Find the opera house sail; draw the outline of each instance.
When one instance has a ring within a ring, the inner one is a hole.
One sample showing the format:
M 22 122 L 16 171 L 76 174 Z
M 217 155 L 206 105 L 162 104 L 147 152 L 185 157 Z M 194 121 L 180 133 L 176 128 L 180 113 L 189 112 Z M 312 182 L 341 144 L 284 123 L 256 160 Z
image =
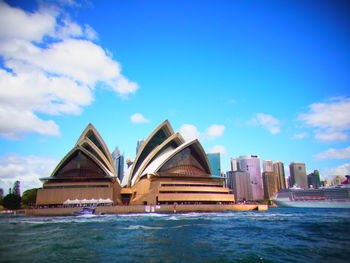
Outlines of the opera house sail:
M 146 140 L 136 156 L 135 161 L 129 175 L 128 186 L 129 191 L 124 191 L 127 196 L 129 193 L 130 200 L 126 196 L 122 199 L 131 204 L 146 204 L 150 205 L 163 204 L 198 204 L 229 203 L 234 202 L 234 197 L 224 185 L 224 178 L 212 176 L 208 159 L 201 145 L 198 140 L 193 140 L 186 143 L 179 133 L 174 133 L 170 123 L 166 120 L 157 127 Z
M 122 185 L 117 176 L 111 155 L 102 138 L 92 124 L 88 125 L 83 132 L 72 150 L 65 156 L 52 173 L 50 177 L 42 178 L 43 188 L 38 190 L 37 199 L 37 206 L 60 206 L 69 200 L 110 200 L 113 205 L 145 205 L 178 204 L 229 204 L 234 202 L 234 196 L 228 188 L 224 187 L 224 178 L 220 176 L 213 176 L 207 156 L 198 140 L 194 140 L 186 142 L 179 133 L 175 133 L 167 120 L 159 125 L 150 135 L 141 146 L 128 172 L 125 176 Z
M 56 206 L 63 205 L 66 200 L 97 200 L 102 199 L 107 200 L 111 200 L 115 203 L 120 203 L 120 184 L 118 180 L 115 176 L 115 171 L 110 153 L 102 138 L 91 123 L 85 129 L 81 135 L 73 149 L 64 157 L 54 170 L 50 177 L 42 178 L 43 184 L 43 188 L 38 190 L 37 197 L 37 206 Z

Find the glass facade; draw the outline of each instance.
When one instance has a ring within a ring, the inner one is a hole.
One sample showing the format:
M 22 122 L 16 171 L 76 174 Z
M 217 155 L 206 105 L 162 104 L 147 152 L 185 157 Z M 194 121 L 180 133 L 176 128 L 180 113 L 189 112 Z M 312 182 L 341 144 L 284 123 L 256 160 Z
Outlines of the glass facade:
M 139 156 L 138 161 L 134 164 L 133 173 L 132 177 L 137 171 L 140 166 L 145 159 L 151 152 L 154 149 L 159 145 L 166 140 L 168 136 L 165 134 L 164 130 L 160 129 L 149 141 Z
M 86 143 L 83 144 L 83 148 L 84 148 L 94 155 L 105 167 L 108 167 L 106 163 L 103 160 L 91 146 Z
M 120 152 L 117 146 L 112 154 L 112 158 L 116 172 L 118 179 L 119 177 L 120 182 L 122 182 L 124 175 L 124 155 L 120 153 Z
M 59 178 L 88 177 L 105 177 L 106 173 L 88 156 L 80 150 L 77 150 L 69 157 L 56 173 L 53 177 Z
M 308 184 L 309 188 L 313 188 L 318 189 L 321 185 L 319 171 L 317 170 L 313 170 L 315 171 L 307 176 Z
M 100 149 L 103 154 L 107 157 L 107 155 L 100 142 L 97 138 L 93 131 L 91 129 L 87 134 L 86 136 Z
M 290 172 L 290 187 L 296 186 L 297 187 L 305 189 L 308 189 L 308 186 L 306 172 L 305 164 L 303 163 L 292 162 L 289 166 Z
M 207 155 L 211 169 L 212 175 L 219 176 L 221 176 L 221 172 L 220 157 L 220 153 L 208 153 Z
M 204 166 L 200 163 L 202 162 L 200 157 L 196 152 L 190 148 L 192 147 L 188 147 L 179 152 L 163 165 L 159 171 L 159 173 L 164 173 L 179 174 L 195 176 L 198 175 L 204 175 L 206 174 Z

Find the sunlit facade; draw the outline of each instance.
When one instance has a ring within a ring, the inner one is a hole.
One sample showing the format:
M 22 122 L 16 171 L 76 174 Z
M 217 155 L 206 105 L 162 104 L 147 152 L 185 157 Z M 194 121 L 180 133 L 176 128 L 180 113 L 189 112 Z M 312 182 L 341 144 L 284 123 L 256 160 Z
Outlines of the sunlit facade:
M 277 177 L 274 172 L 269 171 L 265 171 L 262 175 L 263 180 L 264 194 L 264 199 L 267 200 L 271 200 L 274 196 L 277 191 L 278 193 L 277 181 Z
M 116 176 L 116 172 L 113 163 L 112 158 L 106 145 L 97 131 L 92 124 L 89 124 L 83 132 L 74 147 L 61 161 L 54 170 L 50 177 L 42 178 L 43 186 L 37 193 L 37 200 L 36 204 L 39 206 L 58 206 L 63 205 L 65 201 L 70 200 L 106 199 L 111 200 L 115 203 L 120 203 L 120 185 L 119 180 Z
M 228 183 L 227 184 L 230 189 L 232 189 L 234 195 L 236 200 L 239 202 L 249 201 L 253 200 L 252 191 L 252 186 L 249 173 L 242 171 L 230 171 L 225 175 L 227 175 L 227 179 Z
M 175 133 L 167 119 L 156 128 L 140 147 L 134 160 L 129 164 L 128 173 L 124 175 L 123 182 L 118 179 L 112 156 L 102 138 L 94 127 L 90 123 L 85 129 L 75 146 L 62 160 L 57 166 L 50 177 L 43 178 L 43 188 L 38 190 L 37 199 L 37 206 L 61 206 L 69 200 L 112 200 L 114 205 L 134 205 L 179 204 L 226 204 L 234 202 L 234 196 L 228 188 L 224 187 L 224 178 L 219 176 L 213 176 L 207 156 L 198 140 L 186 142 L 179 133 Z
M 279 161 L 275 161 L 273 165 L 274 167 L 274 173 L 276 174 L 277 178 L 277 184 L 278 190 L 285 189 L 286 189 L 286 182 L 285 175 L 284 166 L 283 162 Z
M 264 199 L 263 185 L 261 171 L 260 164 L 260 160 L 259 156 L 255 155 L 244 155 L 246 156 L 241 156 L 238 158 L 239 170 L 242 171 L 248 172 L 250 174 L 250 178 L 252 186 L 252 190 L 253 200 L 260 200 Z
M 198 140 L 193 140 L 186 143 L 179 133 L 174 133 L 169 121 L 163 121 L 151 134 L 145 141 L 139 150 L 129 174 L 128 187 L 122 190 L 122 200 L 128 201 L 127 194 L 130 198 L 128 203 L 133 204 L 167 204 L 171 203 L 188 204 L 192 204 L 229 203 L 234 201 L 234 196 L 230 192 L 228 188 L 224 187 L 224 178 L 219 176 L 213 176 L 208 159 L 201 145 Z
M 263 172 L 274 172 L 273 161 L 271 160 L 263 160 L 262 163 L 263 168 Z

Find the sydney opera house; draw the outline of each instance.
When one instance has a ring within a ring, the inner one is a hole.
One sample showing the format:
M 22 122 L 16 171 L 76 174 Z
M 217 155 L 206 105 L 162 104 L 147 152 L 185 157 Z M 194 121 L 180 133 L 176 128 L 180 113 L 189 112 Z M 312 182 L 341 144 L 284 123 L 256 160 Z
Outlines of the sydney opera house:
M 73 200 L 77 200 L 81 203 L 94 201 L 111 205 L 145 205 L 180 204 L 228 204 L 234 202 L 234 196 L 224 185 L 224 178 L 212 175 L 211 169 L 207 156 L 198 140 L 194 140 L 186 142 L 179 133 L 174 132 L 169 122 L 166 120 L 157 127 L 148 137 L 138 151 L 134 161 L 121 183 L 117 177 L 110 152 L 104 141 L 92 124 L 88 125 L 82 133 L 76 144 L 60 162 L 49 177 L 42 178 L 43 186 L 37 193 L 37 207 L 57 207 L 62 206 Z

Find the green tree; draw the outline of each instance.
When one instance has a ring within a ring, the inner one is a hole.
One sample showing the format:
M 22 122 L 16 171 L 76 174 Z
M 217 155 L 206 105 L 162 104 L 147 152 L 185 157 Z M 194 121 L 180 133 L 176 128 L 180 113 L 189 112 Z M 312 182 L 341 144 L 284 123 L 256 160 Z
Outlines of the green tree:
M 35 206 L 36 202 L 37 188 L 33 188 L 25 191 L 24 192 L 22 196 L 22 204 L 26 206 Z
M 11 210 L 15 209 L 19 209 L 21 205 L 21 197 L 15 194 L 9 193 L 11 194 L 6 195 L 3 199 L 3 206 L 7 209 L 11 209 Z

